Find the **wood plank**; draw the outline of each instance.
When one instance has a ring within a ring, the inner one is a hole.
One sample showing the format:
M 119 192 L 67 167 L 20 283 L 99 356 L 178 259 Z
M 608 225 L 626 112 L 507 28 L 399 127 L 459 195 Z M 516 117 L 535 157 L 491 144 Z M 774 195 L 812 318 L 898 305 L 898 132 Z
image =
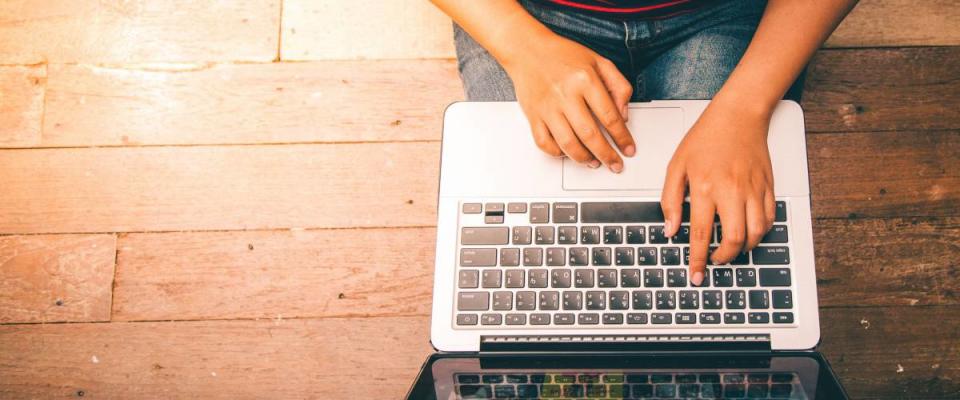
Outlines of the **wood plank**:
M 136 69 L 73 65 L 52 66 L 43 146 L 327 142 L 438 139 L 441 129 L 441 116 L 446 105 L 463 97 L 454 61 L 341 62 L 210 65 L 194 69 Z
M 39 65 L 32 66 L 0 66 L 0 147 L 33 146 L 40 143 L 44 104 L 44 97 L 47 73 L 45 66 Z
M 398 398 L 404 394 L 430 351 L 427 317 L 397 318 L 176 322 L 0 326 L 0 388 L 0 397 L 7 398 L 160 398 L 248 399 L 257 398 L 310 398 L 323 399 Z
M 73 322 L 110 321 L 111 298 L 116 246 L 115 235 L 39 235 L 35 236 L 0 236 L 0 323 L 45 322 Z
M 66 63 L 113 63 L 221 61 L 271 61 L 278 55 L 280 7 L 280 0 L 193 1 L 185 0 L 159 2 L 147 0 L 78 2 L 71 0 L 14 0 L 0 2 L 0 50 L 0 64 Z
M 960 3 L 956 0 L 927 0 L 923 1 L 903 0 L 863 0 L 858 4 L 826 42 L 826 47 L 882 47 L 905 46 L 947 46 L 960 44 L 960 27 L 956 23 L 960 18 Z
M 452 24 L 449 18 L 427 1 L 413 0 L 382 2 L 373 8 L 363 2 L 328 0 L 285 0 L 283 8 L 283 34 L 281 59 L 287 60 L 377 59 L 454 58 Z
M 808 69 L 803 101 L 808 131 L 819 132 L 942 129 L 957 129 L 960 125 L 960 115 L 956 111 L 960 106 L 960 47 L 935 47 L 929 48 L 872 49 L 862 50 L 824 50 L 817 53 Z
M 405 392 L 430 349 L 428 342 L 429 317 L 385 317 L 344 319 L 168 322 L 0 326 L 0 348 L 11 349 L 0 354 L 0 395 L 7 397 L 53 397 L 85 395 L 118 398 L 188 397 L 193 398 L 397 398 Z M 955 307 L 885 307 L 828 309 L 822 311 L 823 349 L 853 398 L 896 398 L 910 392 L 915 398 L 950 398 L 960 392 L 960 344 L 955 339 L 960 332 L 960 315 Z M 372 378 L 376 379 L 376 385 L 343 384 Z
M 114 307 L 114 320 L 228 319 L 232 318 L 323 317 L 429 315 L 433 277 L 435 230 L 431 228 L 403 229 L 351 229 L 341 230 L 177 233 L 123 235 L 120 241 Z
M 5 188 L 0 200 L 0 233 L 109 232 L 330 227 L 415 226 L 434 224 L 437 185 L 438 143 L 385 143 L 367 144 L 185 147 L 110 148 L 11 150 L 0 152 L 0 165 L 9 166 L 0 171 L 0 185 Z
M 814 215 L 820 217 L 956 216 L 960 206 L 960 131 L 936 131 L 932 132 L 893 132 L 808 135 L 808 159 Z
M 902 218 L 858 220 L 817 220 L 814 224 L 814 237 L 820 306 L 825 307 L 879 305 L 960 305 L 960 285 L 957 278 L 960 253 L 960 217 L 944 218 Z

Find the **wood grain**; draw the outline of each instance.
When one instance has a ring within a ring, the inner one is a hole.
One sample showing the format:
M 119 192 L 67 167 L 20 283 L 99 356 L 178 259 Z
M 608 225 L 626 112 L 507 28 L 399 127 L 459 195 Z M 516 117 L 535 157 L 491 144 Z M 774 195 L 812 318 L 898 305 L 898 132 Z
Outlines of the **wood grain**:
M 960 47 L 947 47 L 846 50 L 822 50 L 815 55 L 808 69 L 802 104 L 805 111 L 807 130 L 813 132 L 868 131 L 935 129 L 960 129 L 960 90 Z
M 115 235 L 38 235 L 34 236 L 0 236 L 0 323 L 70 322 L 109 321 L 111 312 L 111 299 L 116 243 Z
M 40 65 L 32 66 L 0 66 L 0 147 L 20 147 L 40 145 L 44 106 L 44 98 L 47 74 L 46 66 Z
M 220 321 L 0 326 L 0 398 L 121 398 L 126 399 L 175 398 L 237 399 L 290 398 L 340 399 L 401 398 L 431 350 L 428 340 L 428 318 L 419 317 L 309 320 L 266 319 L 257 321 Z
M 814 215 L 820 217 L 853 217 L 928 216 L 957 216 L 960 208 L 960 131 L 930 131 L 926 132 L 893 132 L 808 135 L 808 159 Z
M 956 0 L 927 0 L 923 1 L 901 0 L 862 0 L 858 4 L 826 42 L 826 47 L 883 47 L 906 46 L 947 46 L 960 44 L 960 27 L 956 22 L 960 17 L 960 3 Z
M 123 320 L 220 319 L 239 318 L 376 316 L 381 315 L 429 315 L 433 279 L 435 231 L 431 228 L 344 230 L 135 234 L 123 235 L 120 241 L 113 318 Z
M 377 59 L 454 58 L 452 24 L 449 18 L 427 1 L 408 0 L 381 2 L 374 8 L 363 2 L 328 0 L 285 0 L 283 10 L 283 36 L 281 59 L 287 60 Z
M 83 65 L 52 66 L 43 146 L 254 143 L 339 142 L 436 139 L 440 136 L 442 115 L 445 105 L 462 98 L 462 92 L 454 61 L 384 61 L 207 65 L 192 69 L 148 69 L 112 68 Z
M 429 317 L 384 317 L 310 320 L 265 319 L 257 321 L 144 322 L 132 323 L 0 326 L 0 348 L 11 350 L 0 352 L 0 394 L 4 397 L 62 397 L 79 395 L 114 398 L 190 397 L 198 398 L 397 398 L 403 395 L 430 350 L 428 342 Z M 960 392 L 960 344 L 953 339 L 960 333 L 960 315 L 955 307 L 884 307 L 827 309 L 822 311 L 822 348 L 853 398 L 901 398 L 909 391 L 916 398 L 950 398 Z M 348 384 L 373 380 L 374 384 Z M 904 372 L 896 372 L 899 363 Z
M 105 232 L 331 227 L 410 226 L 434 224 L 437 181 L 438 143 L 384 143 L 369 144 L 116 148 L 9 150 L 0 153 L 0 165 L 10 166 L 0 170 L 0 186 L 4 186 L 4 195 L 0 197 L 0 233 Z
M 9 0 L 0 3 L 0 64 L 69 63 L 130 63 L 153 62 L 242 61 L 271 61 L 278 55 L 280 0 L 239 0 L 229 1 L 207 0 L 197 1 L 187 0 L 165 1 L 137 0 L 78 1 L 68 0 Z
M 896 305 L 960 305 L 960 226 L 960 217 L 944 218 L 901 218 L 856 220 L 818 220 L 813 223 L 820 307 Z

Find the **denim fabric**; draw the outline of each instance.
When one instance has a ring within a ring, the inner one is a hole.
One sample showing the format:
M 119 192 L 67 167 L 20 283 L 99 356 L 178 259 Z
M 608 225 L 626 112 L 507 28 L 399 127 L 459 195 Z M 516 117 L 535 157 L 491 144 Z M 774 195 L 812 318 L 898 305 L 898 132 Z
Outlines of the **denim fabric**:
M 618 68 L 634 85 L 633 101 L 652 99 L 710 99 L 716 94 L 741 58 L 752 38 L 766 5 L 766 0 L 743 0 L 725 1 L 680 16 L 655 20 L 617 20 L 544 5 L 526 0 L 520 0 L 528 12 L 556 33 L 585 45 L 616 64 Z M 512 81 L 495 59 L 463 30 L 455 24 L 454 35 L 459 68 L 467 99 L 473 101 L 514 101 L 515 97 Z M 798 80 L 786 97 L 798 100 L 802 82 Z

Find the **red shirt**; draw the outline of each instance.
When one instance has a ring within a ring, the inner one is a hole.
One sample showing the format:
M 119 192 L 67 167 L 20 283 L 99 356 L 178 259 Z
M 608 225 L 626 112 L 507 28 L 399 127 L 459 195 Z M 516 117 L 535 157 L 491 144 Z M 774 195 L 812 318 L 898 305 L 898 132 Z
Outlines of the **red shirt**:
M 536 0 L 542 3 L 570 9 L 613 17 L 648 19 L 665 18 L 689 12 L 716 0 Z

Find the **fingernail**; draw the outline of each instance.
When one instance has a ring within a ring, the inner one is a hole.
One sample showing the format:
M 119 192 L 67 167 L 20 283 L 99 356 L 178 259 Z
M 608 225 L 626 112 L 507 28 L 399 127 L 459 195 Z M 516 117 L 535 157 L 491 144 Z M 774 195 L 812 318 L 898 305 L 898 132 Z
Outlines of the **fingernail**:
M 704 274 L 701 272 L 698 272 L 694 273 L 691 280 L 692 284 L 696 286 L 700 286 L 702 283 L 704 278 Z
M 618 162 L 614 162 L 614 163 L 610 165 L 610 169 L 615 173 L 621 173 L 623 169 L 623 167 L 622 163 Z
M 593 160 L 588 163 L 588 166 L 594 169 L 599 168 L 601 164 L 598 160 Z
M 633 145 L 627 145 L 623 150 L 624 155 L 630 157 L 634 156 L 636 151 L 635 146 Z

